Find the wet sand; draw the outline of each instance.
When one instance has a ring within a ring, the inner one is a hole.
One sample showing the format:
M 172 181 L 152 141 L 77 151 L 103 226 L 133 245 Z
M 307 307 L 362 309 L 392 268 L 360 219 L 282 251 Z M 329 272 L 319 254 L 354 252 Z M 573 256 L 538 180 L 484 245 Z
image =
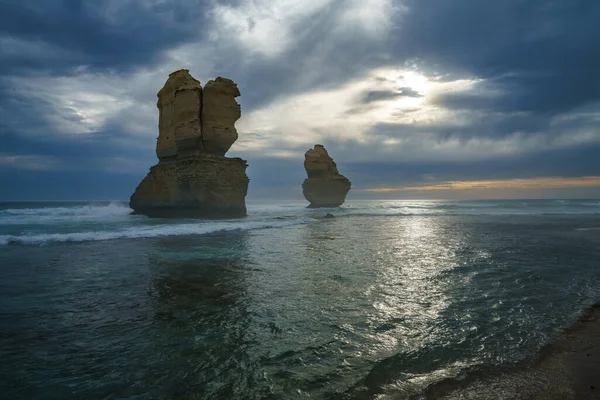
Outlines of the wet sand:
M 543 348 L 533 359 L 523 361 L 509 369 L 498 371 L 486 371 L 470 374 L 463 380 L 449 379 L 430 387 L 420 399 L 531 399 L 539 400 L 600 399 L 600 302 L 588 309 L 584 313 L 571 327 L 564 329 L 556 340 Z

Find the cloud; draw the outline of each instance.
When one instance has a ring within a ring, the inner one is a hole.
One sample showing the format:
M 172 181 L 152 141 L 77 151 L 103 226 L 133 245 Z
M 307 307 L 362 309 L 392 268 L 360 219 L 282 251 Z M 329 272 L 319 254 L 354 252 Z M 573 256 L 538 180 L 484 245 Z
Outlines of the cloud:
M 308 1 L 304 0 L 286 1 L 277 0 L 273 1 L 261 0 L 257 1 L 241 1 L 236 4 L 216 4 L 210 12 L 214 19 L 215 31 L 210 34 L 216 41 L 228 41 L 232 39 L 240 48 L 245 50 L 251 55 L 255 54 L 270 57 L 275 57 L 288 49 L 297 40 L 293 35 L 293 26 L 305 21 L 307 17 L 317 14 L 332 3 L 332 1 Z
M 303 45 L 312 46 L 314 28 L 337 27 L 329 35 L 331 44 L 345 35 L 375 35 L 383 30 L 391 15 L 391 2 L 378 0 L 371 3 L 379 11 L 362 12 L 363 3 L 355 1 L 347 3 L 343 13 L 339 12 L 341 4 L 335 1 L 306 3 L 285 1 L 263 2 L 240 1 L 234 4 L 216 3 L 195 13 L 209 17 L 200 31 L 196 24 L 201 21 L 190 18 L 179 22 L 175 16 L 185 5 L 184 1 L 147 3 L 132 1 L 123 3 L 101 2 L 93 10 L 74 8 L 56 8 L 51 10 L 61 19 L 69 21 L 77 19 L 73 27 L 74 32 L 81 27 L 78 18 L 83 14 L 96 24 L 97 34 L 109 45 L 117 34 L 125 34 L 125 21 L 136 11 L 135 21 L 145 20 L 148 25 L 163 23 L 162 27 L 174 41 L 169 47 L 160 48 L 161 42 L 151 47 L 139 42 L 137 52 L 156 51 L 156 57 L 150 57 L 145 64 L 136 67 L 136 59 L 126 66 L 119 64 L 126 61 L 118 57 L 110 68 L 100 69 L 103 65 L 97 61 L 92 41 L 80 58 L 67 61 L 72 67 L 65 76 L 42 72 L 37 76 L 10 74 L 3 79 L 6 85 L 25 101 L 47 104 L 40 117 L 60 134 L 101 132 L 106 125 L 121 127 L 125 134 L 155 130 L 156 109 L 153 105 L 156 91 L 169 72 L 182 67 L 190 68 L 192 73 L 205 82 L 216 74 L 240 76 L 242 92 L 262 94 L 261 88 L 270 80 L 253 78 L 264 69 L 275 68 L 287 75 L 287 81 L 299 77 L 295 72 L 286 70 L 289 63 L 281 63 L 285 59 L 312 57 L 313 61 L 321 58 L 319 49 L 300 54 L 299 50 Z M 40 42 L 41 48 L 46 43 L 47 53 L 52 53 L 52 47 L 76 50 L 79 36 L 70 43 L 53 31 L 48 33 L 47 40 L 54 39 L 55 43 Z M 127 41 L 118 40 L 113 50 L 116 56 Z M 175 40 L 184 32 L 191 33 L 187 40 Z M 50 28 L 54 25 L 33 29 L 32 35 Z M 250 98 L 249 108 L 263 100 Z M 26 14 L 18 7 L 13 12 L 18 17 Z M 273 60 L 268 56 L 281 53 L 279 59 Z M 288 41 L 290 45 L 278 46 L 281 41 Z M 311 21 L 313 29 L 308 29 L 306 21 Z M 223 60 L 235 61 L 221 66 Z M 379 26 L 372 33 L 372 24 Z M 26 25 L 33 15 L 23 21 Z M 309 69 L 319 69 L 316 64 Z M 22 53 L 30 53 L 24 47 Z
M 30 73 L 41 70 L 50 75 L 68 75 L 79 66 L 85 66 L 97 70 L 108 68 L 126 70 L 159 62 L 163 52 L 193 35 L 194 39 L 201 39 L 203 33 L 193 26 L 204 21 L 203 1 L 183 0 L 158 1 L 124 0 L 102 0 L 91 2 L 73 0 L 40 2 L 32 0 L 24 0 L 19 2 L 4 2 L 0 4 L 0 54 L 3 59 L 1 73 Z
M 29 170 L 52 170 L 59 169 L 60 162 L 57 159 L 51 156 L 39 155 L 24 155 L 0 153 L 0 168 L 5 167 Z
M 485 103 L 494 110 L 511 111 L 528 111 L 547 114 L 564 113 L 598 99 L 600 88 L 593 76 L 600 66 L 600 42 L 594 38 L 600 37 L 600 26 L 595 22 L 600 14 L 600 4 L 583 0 L 568 2 L 523 2 L 516 0 L 497 2 L 480 2 L 476 0 L 434 2 L 414 0 L 407 2 L 411 12 L 403 31 L 416 39 L 410 43 L 410 52 L 432 65 L 440 66 L 445 73 L 475 75 L 485 80 L 487 86 L 501 93 L 494 101 Z M 447 99 L 445 105 L 450 106 L 456 102 L 463 108 L 479 108 L 481 101 L 487 98 L 484 91 L 465 97 Z
M 239 131 L 251 133 L 243 135 L 235 145 L 240 151 L 249 153 L 278 147 L 297 150 L 320 141 L 352 147 L 361 155 L 353 154 L 351 158 L 362 157 L 388 157 L 390 152 L 403 150 L 402 146 L 411 141 L 423 142 L 422 137 L 408 137 L 404 139 L 387 137 L 388 142 L 372 132 L 384 124 L 391 126 L 402 123 L 413 128 L 431 126 L 435 121 L 449 118 L 446 112 L 430 104 L 430 98 L 435 98 L 436 92 L 462 90 L 473 83 L 468 80 L 450 81 L 446 82 L 430 81 L 425 77 L 413 71 L 407 71 L 399 69 L 381 68 L 365 71 L 363 75 L 342 86 L 328 89 L 317 89 L 279 99 L 247 114 L 239 123 Z M 407 76 L 411 76 L 411 81 L 424 92 L 421 97 L 407 96 L 396 96 L 393 101 L 381 101 L 380 104 L 363 107 L 365 97 L 372 93 L 390 93 L 400 82 L 404 84 Z M 404 133 L 411 135 L 408 129 Z M 370 151 L 365 152 L 367 145 Z
M 375 90 L 366 92 L 363 96 L 362 101 L 364 103 L 369 103 L 384 100 L 389 100 L 394 99 L 400 97 L 422 97 L 423 95 L 417 91 L 409 87 L 401 87 L 398 91 L 384 90 Z
M 383 100 L 388 100 L 396 98 L 401 96 L 403 94 L 400 92 L 393 91 L 377 90 L 365 92 L 361 101 L 364 103 L 369 103 L 378 101 Z

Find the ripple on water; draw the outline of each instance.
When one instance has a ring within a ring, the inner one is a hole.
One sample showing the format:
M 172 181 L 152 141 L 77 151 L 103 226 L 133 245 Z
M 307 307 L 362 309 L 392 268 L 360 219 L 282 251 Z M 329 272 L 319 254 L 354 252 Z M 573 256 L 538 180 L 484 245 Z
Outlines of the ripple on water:
M 45 246 L 3 246 L 0 252 L 0 321 L 1 375 L 12 384 L 4 393 L 11 398 L 62 399 L 97 398 L 241 398 L 301 398 L 371 398 L 376 395 L 404 398 L 418 395 L 425 387 L 442 379 L 468 376 L 481 369 L 509 365 L 535 352 L 599 294 L 600 273 L 596 263 L 600 256 L 595 234 L 574 230 L 600 221 L 552 216 L 518 218 L 475 215 L 351 216 L 338 218 L 239 231 L 61 243 Z

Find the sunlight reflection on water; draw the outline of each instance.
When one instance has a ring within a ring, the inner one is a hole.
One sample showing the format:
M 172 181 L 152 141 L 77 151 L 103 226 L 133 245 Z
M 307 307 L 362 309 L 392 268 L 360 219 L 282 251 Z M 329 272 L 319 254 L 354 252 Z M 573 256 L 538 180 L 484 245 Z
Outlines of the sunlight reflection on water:
M 42 247 L 8 246 L 0 256 L 3 266 L 2 297 L 11 313 L 1 316 L 12 330 L 0 338 L 11 365 L 26 365 L 19 370 L 0 367 L 0 372 L 18 384 L 24 370 L 36 384 L 24 387 L 33 398 L 101 398 L 112 395 L 122 398 L 234 398 L 242 392 L 248 398 L 296 398 L 300 396 L 347 399 L 413 396 L 430 383 L 460 374 L 464 368 L 515 361 L 534 351 L 586 303 L 598 295 L 598 247 L 586 241 L 595 231 L 574 231 L 584 223 L 552 219 L 534 220 L 501 217 L 420 215 L 416 216 L 346 216 L 276 229 L 125 240 L 50 244 Z

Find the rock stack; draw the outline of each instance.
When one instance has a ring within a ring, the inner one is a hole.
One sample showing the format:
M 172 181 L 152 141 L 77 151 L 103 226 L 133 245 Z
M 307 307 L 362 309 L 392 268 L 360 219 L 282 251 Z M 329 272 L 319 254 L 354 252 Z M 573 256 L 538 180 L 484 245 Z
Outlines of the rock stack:
M 309 208 L 330 207 L 337 207 L 344 203 L 345 198 L 351 187 L 351 182 L 344 176 L 339 173 L 336 164 L 322 145 L 317 144 L 305 153 L 305 159 L 304 164 L 308 177 L 303 183 L 302 187 L 304 196 L 310 203 Z
M 226 158 L 225 154 L 238 138 L 235 123 L 241 116 L 240 107 L 234 98 L 240 95 L 237 85 L 231 80 L 219 77 L 206 83 L 204 87 L 190 75 L 188 70 L 182 69 L 170 74 L 163 88 L 158 92 L 159 128 L 156 151 L 159 161 L 142 181 L 130 199 L 130 206 L 136 214 L 142 214 L 152 217 L 232 218 L 246 216 L 245 201 L 249 180 L 246 174 L 247 162 L 239 158 Z

